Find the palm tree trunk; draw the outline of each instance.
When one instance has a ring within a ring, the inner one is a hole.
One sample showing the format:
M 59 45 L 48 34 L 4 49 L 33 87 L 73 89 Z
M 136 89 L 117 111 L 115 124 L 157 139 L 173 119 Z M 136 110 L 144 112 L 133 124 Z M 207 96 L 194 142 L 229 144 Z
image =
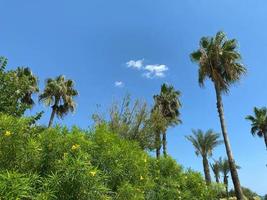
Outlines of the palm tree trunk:
M 216 174 L 215 177 L 216 183 L 220 183 L 219 178 L 218 174 L 217 176 Z
M 232 152 L 226 128 L 224 117 L 223 107 L 220 89 L 219 88 L 216 83 L 215 85 L 215 89 L 217 101 L 217 107 L 219 115 L 222 132 L 227 155 L 228 157 L 229 166 L 233 183 L 234 185 L 235 192 L 237 199 L 238 200 L 244 200 L 244 199 L 240 183 L 236 167 Z
M 166 131 L 163 132 L 162 141 L 163 150 L 163 154 L 166 158 L 167 154 L 167 145 L 166 147 L 167 144 Z
M 160 156 L 161 143 L 160 132 L 158 131 L 157 130 L 156 135 L 155 141 L 156 139 L 155 143 L 156 141 L 156 156 L 158 160 Z
M 210 171 L 209 168 L 209 164 L 208 160 L 206 156 L 203 156 L 203 165 L 205 177 L 206 183 L 208 185 L 210 185 L 211 181 Z
M 264 137 L 266 148 L 267 151 L 267 132 L 264 133 Z
M 52 107 L 52 111 L 49 122 L 48 127 L 51 127 L 53 123 L 54 118 L 56 110 L 53 105 Z
M 227 200 L 229 199 L 228 184 L 228 177 L 225 173 L 224 177 L 224 181 L 226 192 L 226 194 Z

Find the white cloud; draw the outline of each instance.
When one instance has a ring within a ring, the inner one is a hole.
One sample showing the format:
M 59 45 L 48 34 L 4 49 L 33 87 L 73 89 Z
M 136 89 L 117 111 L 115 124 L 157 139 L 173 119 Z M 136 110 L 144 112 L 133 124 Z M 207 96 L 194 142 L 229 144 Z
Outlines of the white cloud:
M 146 72 L 143 75 L 148 78 L 160 77 L 158 78 L 160 78 L 165 76 L 165 72 L 169 69 L 168 68 L 167 66 L 162 64 L 161 65 L 155 64 L 157 65 L 146 65 L 144 69 L 145 69 Z
M 168 67 L 166 65 L 162 64 L 154 64 L 144 65 L 144 59 L 140 60 L 131 60 L 126 63 L 127 67 L 135 69 L 142 70 L 143 72 L 143 76 L 150 79 L 158 77 L 159 78 L 165 77 L 165 74 L 167 70 L 168 72 Z
M 121 81 L 115 81 L 114 86 L 117 87 L 123 87 L 124 85 L 125 84 Z
M 132 68 L 140 69 L 143 68 L 143 61 L 145 60 L 141 59 L 143 60 L 138 60 L 134 61 L 136 60 L 131 60 L 126 63 L 127 67 Z

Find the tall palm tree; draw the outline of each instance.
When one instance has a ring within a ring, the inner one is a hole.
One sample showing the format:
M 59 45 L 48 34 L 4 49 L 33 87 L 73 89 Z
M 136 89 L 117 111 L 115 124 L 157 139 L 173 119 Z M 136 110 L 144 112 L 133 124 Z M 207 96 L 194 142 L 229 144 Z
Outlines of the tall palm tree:
M 166 148 L 167 142 L 166 133 L 168 125 L 169 126 L 173 126 L 177 124 L 181 123 L 180 116 L 179 108 L 181 107 L 181 103 L 179 99 L 180 95 L 180 91 L 176 90 L 175 89 L 174 87 L 165 83 L 161 85 L 161 90 L 159 95 L 154 95 L 155 107 L 156 108 L 161 112 L 167 123 L 166 124 L 165 130 L 163 130 L 162 135 L 162 139 L 163 153 L 165 157 L 167 154 L 167 146 Z
M 223 142 L 219 140 L 220 135 L 215 133 L 214 132 L 214 131 L 210 129 L 206 132 L 205 133 L 201 130 L 199 129 L 197 130 L 192 130 L 193 135 L 186 136 L 186 137 L 193 145 L 195 149 L 195 152 L 197 156 L 201 155 L 202 156 L 203 166 L 205 177 L 206 183 L 209 184 L 211 183 L 211 179 L 209 166 L 208 157 L 212 156 L 212 150 Z
M 232 152 L 224 118 L 223 104 L 221 94 L 229 92 L 229 87 L 234 83 L 240 80 L 241 76 L 246 73 L 245 67 L 240 63 L 241 55 L 236 51 L 237 45 L 237 41 L 234 39 L 228 40 L 224 32 L 218 32 L 215 37 L 205 37 L 201 38 L 200 43 L 199 49 L 191 54 L 191 59 L 199 64 L 199 83 L 202 87 L 206 78 L 209 78 L 213 82 L 216 94 L 217 104 L 217 108 L 219 115 L 221 127 L 225 145 L 226 151 L 228 157 L 229 165 L 234 186 L 237 199 L 240 200 L 244 199 L 235 163 Z
M 78 93 L 76 89 L 74 89 L 74 83 L 71 79 L 66 79 L 62 74 L 54 79 L 50 78 L 46 80 L 46 84 L 45 88 L 43 92 L 39 97 L 39 101 L 40 101 L 44 102 L 46 106 L 51 106 L 52 110 L 51 116 L 49 122 L 48 127 L 51 127 L 53 120 L 56 114 L 59 118 L 63 118 L 68 112 L 74 112 L 76 104 L 75 103 L 73 98 L 78 95 Z
M 34 104 L 34 100 L 32 98 L 32 94 L 40 92 L 39 91 L 38 82 L 38 78 L 34 75 L 30 69 L 31 68 L 25 67 L 20 67 L 16 69 L 16 74 L 19 79 L 19 80 L 24 81 L 24 80 L 27 81 L 28 84 L 27 85 L 28 88 L 26 88 L 25 95 L 22 97 L 21 102 L 27 104 L 25 105 L 29 105 L 31 108 Z
M 258 108 L 254 107 L 254 115 L 255 116 L 249 115 L 245 118 L 250 121 L 251 121 L 251 132 L 253 136 L 258 135 L 259 137 L 263 137 L 265 142 L 266 148 L 267 150 L 267 109 L 266 107 L 260 108 Z
M 216 183 L 220 183 L 220 167 L 219 162 L 215 160 L 214 163 L 210 164 L 212 171 L 213 171 L 216 182 Z

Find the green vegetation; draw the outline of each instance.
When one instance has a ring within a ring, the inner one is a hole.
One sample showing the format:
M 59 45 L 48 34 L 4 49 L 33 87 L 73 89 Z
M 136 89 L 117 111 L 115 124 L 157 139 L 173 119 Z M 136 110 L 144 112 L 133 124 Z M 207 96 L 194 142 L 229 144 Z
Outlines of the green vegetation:
M 3 57 L 0 57 L 0 94 L 0 112 L 19 117 L 23 115 L 25 111 L 33 106 L 34 102 L 32 98 L 32 94 L 39 92 L 38 85 L 38 81 L 36 77 L 32 73 L 29 68 L 18 68 L 15 70 L 6 70 L 7 63 L 7 59 Z
M 202 177 L 199 173 L 189 170 L 185 170 L 173 160 L 169 157 L 162 157 L 159 159 L 155 159 L 142 150 L 136 142 L 121 139 L 118 135 L 110 132 L 108 126 L 102 125 L 91 131 L 83 131 L 75 127 L 70 130 L 60 126 L 53 128 L 45 129 L 36 125 L 29 125 L 30 118 L 17 118 L 1 114 L 0 119 L 1 134 L 0 147 L 0 193 L 1 199 L 116 199 L 180 199 L 197 200 L 216 199 L 217 192 L 213 186 L 207 187 Z

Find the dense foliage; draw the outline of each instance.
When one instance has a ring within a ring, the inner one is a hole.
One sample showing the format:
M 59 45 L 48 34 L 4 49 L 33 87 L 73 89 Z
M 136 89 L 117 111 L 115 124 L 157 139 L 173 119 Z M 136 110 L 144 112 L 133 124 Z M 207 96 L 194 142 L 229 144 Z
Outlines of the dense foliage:
M 3 57 L 0 57 L 0 112 L 15 116 L 22 116 L 27 109 L 31 108 L 34 103 L 31 97 L 32 94 L 39 91 L 38 86 L 38 81 L 36 77 L 32 73 L 29 68 L 18 68 L 14 70 L 6 70 L 7 63 L 7 59 Z
M 110 132 L 108 126 L 102 125 L 91 131 L 83 131 L 75 127 L 70 130 L 64 127 L 44 128 L 34 125 L 30 125 L 31 119 L 25 118 L 17 118 L 5 115 L 0 115 L 0 172 L 0 195 L 2 200 L 23 199 L 115 199 L 180 199 L 197 200 L 216 199 L 217 190 L 213 186 L 207 187 L 203 178 L 199 173 L 189 170 L 185 170 L 172 159 L 169 157 L 156 159 L 148 155 L 145 151 L 141 150 L 137 143 L 119 138 L 117 135 Z

